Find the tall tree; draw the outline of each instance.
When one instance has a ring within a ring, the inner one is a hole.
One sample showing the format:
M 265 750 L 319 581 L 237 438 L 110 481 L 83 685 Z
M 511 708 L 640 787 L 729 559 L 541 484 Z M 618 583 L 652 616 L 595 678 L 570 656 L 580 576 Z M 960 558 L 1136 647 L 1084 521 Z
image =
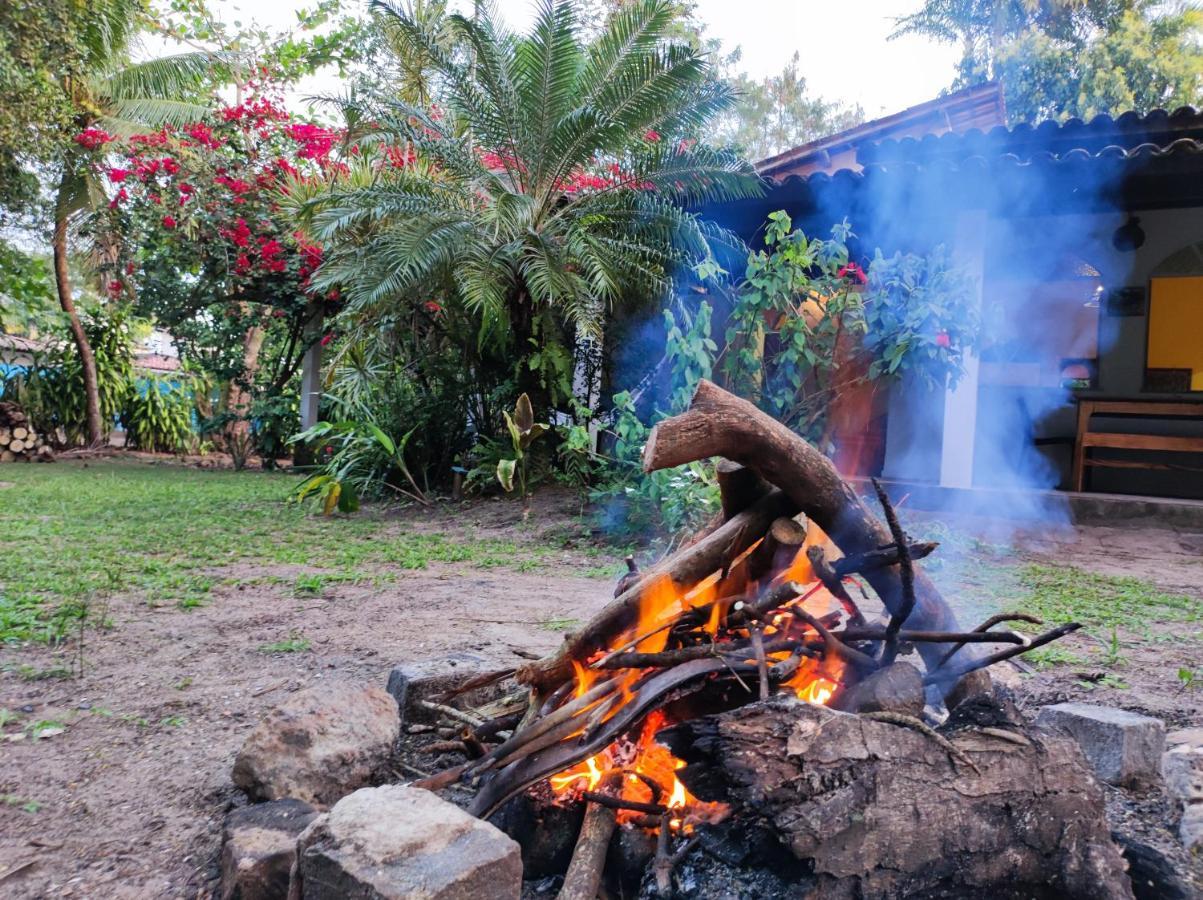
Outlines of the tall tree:
M 1203 84 L 1203 51 L 1200 47 L 1203 15 L 1193 4 L 1164 3 L 1159 0 L 927 0 L 919 11 L 899 19 L 893 36 L 920 34 L 963 47 L 954 88 L 996 79 L 1002 83 L 1009 116 L 1012 122 L 1091 115 L 1196 103 Z
M 737 105 L 720 120 L 716 133 L 718 137 L 740 148 L 752 159 L 759 160 L 803 143 L 844 130 L 865 121 L 862 107 L 826 101 L 810 94 L 806 78 L 799 73 L 800 54 L 796 52 L 781 73 L 757 81 L 742 72 L 729 77 L 738 97 Z M 727 62 L 733 68 L 740 58 L 736 55 Z
M 75 306 L 68 264 L 68 241 L 72 218 L 101 206 L 109 200 L 92 164 L 95 151 L 118 135 L 135 133 L 150 125 L 183 124 L 201 117 L 207 106 L 194 101 L 197 90 L 211 74 L 215 58 L 205 53 L 188 53 L 131 64 L 129 55 L 132 42 L 142 26 L 145 9 L 142 0 L 102 0 L 79 7 L 84 19 L 80 73 L 67 75 L 61 86 L 71 105 L 71 125 L 76 135 L 62 142 L 57 161 L 59 176 L 54 192 L 52 241 L 55 283 L 60 305 L 66 315 L 79 356 L 85 389 L 88 439 L 91 444 L 102 443 L 108 430 L 102 419 L 95 357 Z
M 665 0 L 636 0 L 610 16 L 596 41 L 585 42 L 572 2 L 543 2 L 529 35 L 513 37 L 488 15 L 446 19 L 464 51 L 450 54 L 406 11 L 381 1 L 373 5 L 381 16 L 431 59 L 441 88 L 436 109 L 383 97 L 355 118 L 370 125 L 353 138 L 362 144 L 412 147 L 420 164 L 394 170 L 366 160 L 303 208 L 314 236 L 327 250 L 315 280 L 320 288 L 341 287 L 350 315 L 370 328 L 435 294 L 471 312 L 480 323 L 481 341 L 495 346 L 516 365 L 517 386 L 548 397 L 548 366 L 557 365 L 554 349 L 572 336 L 599 336 L 609 305 L 661 296 L 677 268 L 708 257 L 713 230 L 684 207 L 690 203 L 754 195 L 761 189 L 746 161 L 698 143 L 695 136 L 734 100 L 730 87 L 713 78 L 710 62 L 698 50 L 665 39 L 673 23 L 673 5 Z

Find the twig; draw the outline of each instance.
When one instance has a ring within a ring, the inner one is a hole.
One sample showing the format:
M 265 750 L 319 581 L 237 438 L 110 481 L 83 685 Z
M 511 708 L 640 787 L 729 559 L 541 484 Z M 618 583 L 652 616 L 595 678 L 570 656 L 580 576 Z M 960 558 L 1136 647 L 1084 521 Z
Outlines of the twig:
M 466 763 L 429 775 L 422 773 L 412 767 L 404 767 L 413 774 L 421 774 L 420 780 L 413 782 L 411 786 L 425 789 L 431 791 L 437 791 L 459 781 L 470 765 Z
M 819 619 L 800 607 L 787 607 L 784 611 L 807 623 L 817 632 L 824 643 L 826 650 L 831 652 L 848 662 L 853 664 L 862 669 L 872 671 L 878 668 L 878 664 L 876 660 L 864 653 L 846 645 L 829 630 Z
M 426 700 L 422 700 L 417 704 L 426 709 L 440 714 L 446 717 L 470 726 L 474 728 L 484 724 L 484 720 L 477 716 L 462 711 L 447 705 Z
M 581 792 L 581 797 L 586 801 L 599 804 L 617 810 L 626 810 L 659 816 L 667 811 L 667 807 L 658 803 L 647 803 L 628 799 L 596 791 L 587 790 Z
M 761 623 L 756 623 L 750 626 L 750 635 L 752 648 L 755 654 L 758 669 L 759 681 L 759 700 L 768 700 L 769 692 L 769 675 Z
M 877 550 L 840 558 L 831 564 L 834 573 L 841 578 L 899 564 L 899 552 L 896 544 L 890 544 Z M 939 541 L 911 542 L 907 547 L 911 560 L 916 561 L 927 557 L 939 547 Z
M 515 667 L 496 671 L 483 673 L 471 677 L 454 688 L 438 695 L 438 701 L 446 701 L 469 691 L 491 685 L 497 682 L 513 676 L 516 671 Z
M 904 643 L 950 643 L 955 641 L 965 643 L 1005 643 L 1019 645 L 1026 645 L 1030 640 L 1023 635 L 1012 631 L 982 632 L 937 632 L 905 630 L 898 632 L 897 639 Z M 844 642 L 885 640 L 886 630 L 879 627 L 849 627 L 835 634 Z
M 913 610 L 916 600 L 914 585 L 914 571 L 906 536 L 901 526 L 888 496 L 878 480 L 874 478 L 872 483 L 882 508 L 895 545 L 898 552 L 898 561 L 902 591 L 902 602 L 896 614 L 892 615 L 887 628 L 887 634 L 881 660 L 883 665 L 890 665 L 896 657 L 898 644 L 897 635 Z
M 881 711 L 859 714 L 864 718 L 908 728 L 926 736 L 947 752 L 952 757 L 973 769 L 976 774 L 981 772 L 971 758 L 945 737 L 921 721 L 911 716 L 898 713 Z
M 399 767 L 409 774 L 422 779 L 427 779 L 431 777 L 431 775 L 423 770 L 404 762 L 399 762 Z
M 844 586 L 841 578 L 827 561 L 822 547 L 816 545 L 807 549 L 806 554 L 815 575 L 823 586 L 834 596 L 838 599 L 845 610 L 849 614 L 851 623 L 858 625 L 864 624 L 864 617 L 853 599 Z
M 1025 646 L 1013 647 L 973 661 L 955 669 L 938 669 L 925 676 L 924 685 L 940 683 L 956 680 L 969 673 L 1006 660 L 1052 642 L 1081 628 L 1081 623 L 1066 623 L 1035 638 Z
M 1042 626 L 1043 620 L 1037 616 L 1019 612 L 1013 613 L 1004 613 L 992 616 L 974 629 L 974 633 L 986 632 L 995 625 L 1003 622 L 1022 621 Z M 966 641 L 961 641 L 947 652 L 939 661 L 936 668 L 941 668 L 963 647 Z
M 464 741 L 458 740 L 440 740 L 427 745 L 421 748 L 421 752 L 428 754 L 438 754 L 450 752 L 456 752 L 468 755 L 468 749 Z
M 661 815 L 657 840 L 657 846 L 653 868 L 657 895 L 666 900 L 671 897 L 672 889 L 672 856 L 669 850 L 671 815 L 666 809 Z
M 468 756 L 473 759 L 477 759 L 483 756 L 487 752 L 486 748 L 471 726 L 466 726 L 461 732 L 460 737 Z
M 651 653 L 628 652 L 611 655 L 594 665 L 598 668 L 605 670 L 632 668 L 665 667 L 692 660 L 718 655 L 723 644 L 710 643 L 666 651 Z

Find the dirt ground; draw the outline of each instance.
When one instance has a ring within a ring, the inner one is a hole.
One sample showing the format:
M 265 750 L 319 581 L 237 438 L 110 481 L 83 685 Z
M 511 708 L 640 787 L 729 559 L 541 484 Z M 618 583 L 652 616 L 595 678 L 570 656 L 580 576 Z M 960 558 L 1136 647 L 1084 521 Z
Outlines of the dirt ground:
M 219 586 L 206 606 L 186 612 L 170 605 L 152 609 L 132 596 L 112 601 L 113 631 L 88 639 L 85 675 L 77 680 L 22 680 L 7 667 L 0 679 L 0 708 L 18 711 L 28 720 L 65 723 L 65 730 L 0 744 L 0 897 L 205 898 L 214 890 L 222 818 L 236 796 L 229 773 L 242 738 L 266 710 L 292 692 L 324 678 L 353 679 L 384 685 L 390 667 L 399 661 L 469 648 L 507 664 L 523 653 L 549 651 L 561 638 L 556 621 L 585 618 L 612 594 L 608 578 L 577 576 L 597 564 L 569 548 L 539 571 L 472 570 L 464 564 L 434 564 L 377 587 L 339 583 L 326 587 L 322 596 L 297 598 L 288 587 L 301 568 L 244 573 L 285 576 L 277 582 Z M 1181 665 L 1200 665 L 1199 643 L 1149 643 L 1130 649 L 1127 689 L 1103 687 L 1067 667 L 1010 677 L 1029 704 L 1083 697 L 1159 714 L 1173 727 L 1203 725 L 1202 690 L 1183 691 L 1173 672 Z M 1161 587 L 1201 598 L 1203 542 L 1178 530 L 1085 527 L 1030 544 L 1030 558 L 1149 578 Z M 468 511 L 481 535 L 512 533 L 515 504 L 481 503 Z M 0 662 L 49 668 L 71 649 L 0 649 Z M 307 651 L 265 654 L 261 647 L 294 630 L 313 639 Z M 537 521 L 555 525 L 575 512 L 554 497 L 536 507 Z M 444 529 L 462 511 L 443 510 L 423 515 Z M 946 586 L 969 585 L 962 570 L 940 573 Z

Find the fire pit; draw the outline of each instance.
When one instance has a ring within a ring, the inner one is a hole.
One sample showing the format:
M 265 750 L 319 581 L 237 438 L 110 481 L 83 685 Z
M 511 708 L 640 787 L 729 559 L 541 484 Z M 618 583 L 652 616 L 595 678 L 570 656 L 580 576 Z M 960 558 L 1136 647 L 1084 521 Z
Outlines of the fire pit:
M 415 783 L 435 791 L 455 784 L 475 790 L 469 811 L 505 825 L 507 804 L 524 803 L 543 809 L 512 836 L 531 843 L 530 827 L 578 829 L 559 897 L 592 899 L 603 889 L 652 895 L 731 896 L 723 878 L 743 879 L 748 895 L 769 896 L 778 882 L 789 896 L 962 896 L 977 889 L 993 896 L 1131 897 L 1123 865 L 1102 821 L 1102 797 L 1072 741 L 1031 732 L 1019 712 L 991 684 L 985 668 L 1070 633 L 1079 626 L 1067 622 L 1033 638 L 1014 630 L 1015 623 L 1043 624 L 1022 611 L 992 617 L 966 632 L 917 563 L 937 548 L 907 538 L 884 491 L 875 484 L 883 515 L 876 518 L 822 455 L 779 423 L 707 381 L 701 383 L 689 412 L 657 425 L 644 456 L 649 471 L 718 455 L 724 514 L 714 527 L 645 574 L 632 567 L 612 602 L 547 659 L 470 679 L 429 706 L 455 724 L 465 761 Z M 508 681 L 524 690 L 505 706 L 466 711 L 453 705 L 471 689 Z M 715 849 L 735 832 L 767 849 L 735 861 Z M 871 589 L 886 610 L 881 622 L 864 615 Z M 643 850 L 615 852 L 626 834 Z

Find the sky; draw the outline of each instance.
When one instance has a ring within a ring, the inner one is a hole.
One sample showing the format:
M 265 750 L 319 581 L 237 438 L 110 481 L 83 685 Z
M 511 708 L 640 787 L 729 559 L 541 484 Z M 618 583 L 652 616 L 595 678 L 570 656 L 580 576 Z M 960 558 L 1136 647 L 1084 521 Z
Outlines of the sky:
M 917 9 L 921 0 L 736 0 L 696 0 L 698 17 L 706 24 L 707 36 L 721 39 L 725 53 L 740 46 L 743 56 L 738 66 L 757 79 L 780 72 L 797 50 L 801 55 L 799 70 L 816 96 L 862 106 L 868 118 L 877 118 L 932 99 L 952 81 L 957 48 L 916 37 L 887 41 L 895 18 Z M 271 0 L 254 4 L 244 0 L 220 0 L 214 4 L 227 19 L 255 20 L 263 25 L 283 29 L 295 23 L 294 10 L 310 4 L 302 0 Z M 530 24 L 535 6 L 530 0 L 496 0 L 500 12 L 512 29 L 522 31 Z M 303 86 L 303 94 L 338 93 L 334 76 L 327 75 Z

